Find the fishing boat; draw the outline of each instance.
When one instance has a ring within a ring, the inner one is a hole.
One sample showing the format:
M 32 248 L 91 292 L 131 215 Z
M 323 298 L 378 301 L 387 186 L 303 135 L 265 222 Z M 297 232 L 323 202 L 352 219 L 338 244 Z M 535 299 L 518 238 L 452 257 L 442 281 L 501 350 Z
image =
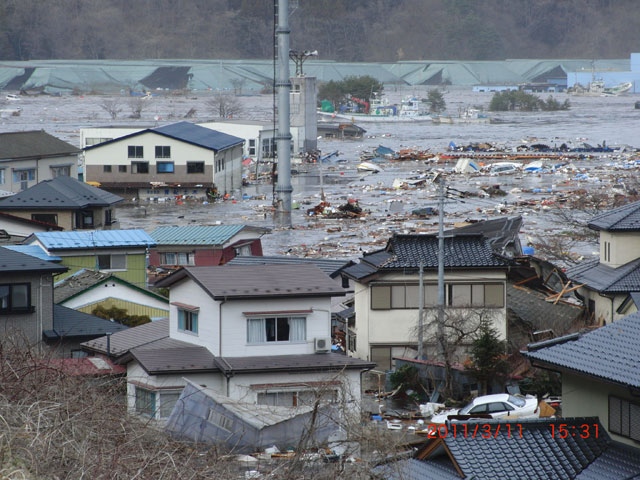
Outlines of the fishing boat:
M 630 91 L 633 87 L 633 82 L 626 82 L 606 88 L 604 80 L 594 80 L 586 87 L 579 84 L 575 85 L 568 90 L 569 94 L 577 96 L 617 96 L 622 95 Z
M 349 121 L 352 123 L 366 123 L 377 122 L 400 123 L 423 122 L 432 121 L 432 118 L 426 109 L 424 103 L 419 98 L 409 95 L 404 97 L 401 101 L 399 105 L 390 103 L 388 99 L 374 92 L 369 102 L 355 97 L 350 97 L 350 101 L 354 104 L 358 104 L 363 111 L 344 112 L 327 111 L 323 108 L 318 111 L 318 115 L 323 119 L 336 119 Z

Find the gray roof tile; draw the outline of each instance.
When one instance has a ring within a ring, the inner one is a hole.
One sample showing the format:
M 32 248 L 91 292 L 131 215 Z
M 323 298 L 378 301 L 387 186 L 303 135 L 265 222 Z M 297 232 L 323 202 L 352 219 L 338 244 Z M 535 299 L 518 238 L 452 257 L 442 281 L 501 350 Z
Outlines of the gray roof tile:
M 340 296 L 349 292 L 314 265 L 290 265 L 274 264 L 243 266 L 229 265 L 210 267 L 185 267 L 172 274 L 156 283 L 156 287 L 166 287 L 187 276 L 191 277 L 215 299 L 238 298 L 256 298 L 293 296 L 297 297 L 306 296 Z
M 111 336 L 110 345 L 110 355 L 118 357 L 126 354 L 132 349 L 147 345 L 169 337 L 169 318 L 165 318 L 129 329 L 125 331 L 115 333 Z M 101 337 L 81 344 L 90 350 L 107 354 L 107 341 L 106 337 Z M 181 345 L 185 343 L 175 340 Z
M 44 260 L 39 259 L 30 255 L 18 252 L 2 247 L 0 247 L 0 272 L 4 273 L 29 271 L 34 272 L 44 272 L 61 273 L 67 271 L 67 267 Z
M 566 274 L 568 278 L 577 283 L 582 283 L 595 290 L 604 293 L 620 293 L 636 291 L 640 291 L 640 259 L 637 259 L 616 268 L 600 263 L 598 259 L 583 262 L 567 270 Z
M 495 252 L 502 254 L 507 246 L 513 245 L 516 253 L 522 254 L 519 238 L 519 233 L 523 220 L 521 216 L 514 217 L 500 217 L 481 221 L 468 225 L 447 231 L 444 234 L 463 234 L 478 233 L 484 236 Z
M 42 157 L 78 154 L 80 150 L 68 143 L 54 136 L 47 133 L 43 130 L 35 131 L 9 132 L 0 134 L 0 159 L 18 159 L 26 157 Z
M 180 346 L 174 345 L 168 346 L 165 341 L 160 340 L 154 344 L 139 347 L 132 350 L 131 352 L 133 356 L 149 374 L 153 374 L 175 372 L 187 372 L 206 371 L 210 372 L 219 371 L 220 369 L 216 363 L 215 358 L 206 347 L 189 344 L 185 342 Z
M 588 224 L 589 227 L 596 230 L 602 230 L 611 232 L 620 231 L 640 231 L 640 202 L 634 202 L 599 214 L 593 217 Z
M 322 258 L 315 258 L 287 256 L 237 256 L 227 263 L 230 265 L 258 265 L 262 264 L 266 265 L 281 264 L 310 264 L 315 265 L 329 276 L 333 276 L 338 273 L 343 268 L 351 262 L 350 260 L 342 260 Z
M 565 369 L 611 381 L 627 386 L 640 387 L 640 334 L 640 311 L 580 336 L 573 335 L 538 344 L 531 344 L 528 351 L 521 352 L 535 364 L 541 363 L 561 369 Z
M 77 337 L 98 336 L 128 330 L 127 326 L 98 317 L 58 305 L 54 305 L 54 331 L 50 333 L 52 337 Z
M 111 276 L 111 274 L 92 270 L 80 270 L 80 271 L 63 279 L 54 285 L 54 303 L 60 303 L 78 293 L 83 291 L 92 286 L 95 285 Z
M 59 176 L 50 180 L 45 180 L 25 190 L 0 200 L 0 211 L 25 209 L 73 209 L 113 205 L 123 200 L 123 198 L 67 176 Z

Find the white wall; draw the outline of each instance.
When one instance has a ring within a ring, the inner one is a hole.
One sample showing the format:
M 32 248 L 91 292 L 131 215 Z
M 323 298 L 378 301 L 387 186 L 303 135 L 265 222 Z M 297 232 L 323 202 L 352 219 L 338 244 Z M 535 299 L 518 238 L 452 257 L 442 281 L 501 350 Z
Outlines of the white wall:
M 101 282 L 95 287 L 59 304 L 69 308 L 76 309 L 98 302 L 111 297 L 154 308 L 168 310 L 169 308 L 168 302 L 164 302 L 158 299 L 143 293 L 133 288 L 123 285 L 117 281 L 111 280 L 106 280 Z
M 602 231 L 600 233 L 600 262 L 615 268 L 634 260 L 640 257 L 640 234 L 637 232 L 624 233 L 618 232 L 613 233 Z M 605 244 L 610 242 L 610 253 L 611 257 L 609 261 L 605 261 Z
M 146 128 L 132 127 L 115 127 L 111 128 L 105 127 L 97 127 L 93 128 L 80 128 L 80 148 L 84 148 L 87 147 L 87 139 L 93 139 L 97 138 L 104 139 L 114 139 L 140 131 Z

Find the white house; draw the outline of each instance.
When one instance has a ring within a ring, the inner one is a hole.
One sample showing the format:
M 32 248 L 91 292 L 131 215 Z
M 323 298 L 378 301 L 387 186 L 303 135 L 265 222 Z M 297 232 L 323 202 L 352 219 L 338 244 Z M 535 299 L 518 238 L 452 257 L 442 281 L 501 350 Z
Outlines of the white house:
M 360 398 L 360 374 L 374 364 L 330 352 L 331 298 L 349 292 L 314 265 L 268 265 L 238 266 L 226 265 L 217 267 L 184 267 L 156 284 L 170 289 L 170 319 L 166 324 L 161 321 L 131 329 L 129 335 L 114 334 L 110 340 L 110 355 L 124 358 L 127 363 L 128 398 L 131 411 L 159 418 L 168 416 L 187 379 L 237 401 L 266 405 L 297 406 L 309 401 L 321 389 L 328 398 L 351 403 Z M 86 348 L 95 352 L 107 353 L 106 338 L 84 344 Z
M 342 270 L 342 274 L 354 281 L 355 299 L 355 325 L 349 328 L 347 344 L 350 355 L 374 362 L 383 370 L 392 369 L 394 357 L 415 358 L 418 340 L 417 331 L 419 307 L 419 265 L 423 265 L 425 345 L 425 353 L 432 358 L 436 351 L 434 320 L 438 298 L 437 279 L 438 257 L 438 239 L 436 235 L 393 235 L 385 249 L 363 256 L 359 263 Z M 458 234 L 445 238 L 445 305 L 449 324 L 457 323 L 459 328 L 469 328 L 483 316 L 491 320 L 500 337 L 507 338 L 505 298 L 507 262 L 493 251 L 482 234 Z M 472 342 L 470 334 L 465 344 Z
M 176 196 L 193 196 L 204 197 L 209 190 L 215 188 L 221 193 L 231 193 L 241 187 L 243 139 L 216 131 L 187 122 L 178 123 L 156 128 L 142 130 L 85 148 L 85 181 L 99 183 L 104 189 L 121 192 L 141 198 Z

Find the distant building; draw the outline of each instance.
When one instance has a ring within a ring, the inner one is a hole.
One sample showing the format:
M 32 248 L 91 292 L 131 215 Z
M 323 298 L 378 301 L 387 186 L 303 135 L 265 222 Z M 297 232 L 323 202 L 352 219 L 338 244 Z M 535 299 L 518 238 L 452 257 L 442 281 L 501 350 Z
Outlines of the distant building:
M 78 174 L 78 156 L 81 151 L 75 147 L 41 130 L 39 131 L 31 131 L 0 133 L 0 190 L 15 192 L 24 191 L 40 182 L 62 176 L 77 178 Z

